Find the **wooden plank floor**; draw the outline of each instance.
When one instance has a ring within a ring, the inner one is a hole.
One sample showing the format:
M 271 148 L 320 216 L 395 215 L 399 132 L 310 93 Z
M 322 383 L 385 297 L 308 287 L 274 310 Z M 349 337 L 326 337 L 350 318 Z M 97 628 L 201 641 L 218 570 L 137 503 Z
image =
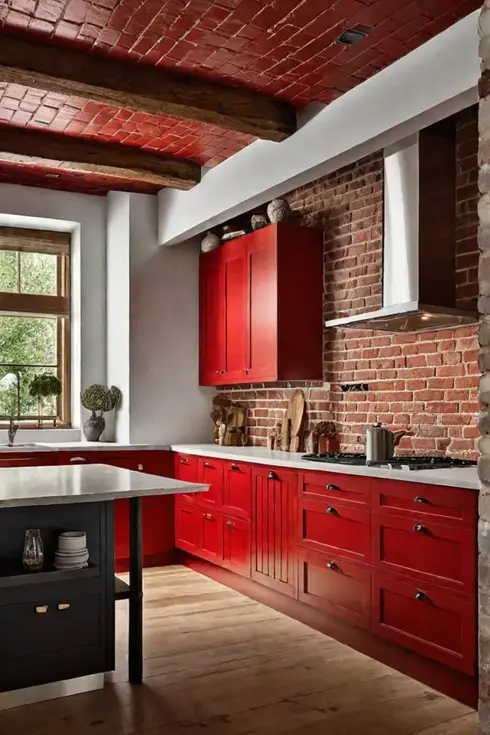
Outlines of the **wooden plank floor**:
M 117 669 L 104 690 L 0 712 L 0 735 L 199 735 L 283 735 L 477 735 L 477 715 L 472 710 L 377 662 L 317 632 L 186 568 L 175 566 L 145 572 L 145 680 L 142 686 L 131 687 L 126 681 L 125 630 L 127 623 L 127 602 L 118 602 L 118 626 L 119 632 Z

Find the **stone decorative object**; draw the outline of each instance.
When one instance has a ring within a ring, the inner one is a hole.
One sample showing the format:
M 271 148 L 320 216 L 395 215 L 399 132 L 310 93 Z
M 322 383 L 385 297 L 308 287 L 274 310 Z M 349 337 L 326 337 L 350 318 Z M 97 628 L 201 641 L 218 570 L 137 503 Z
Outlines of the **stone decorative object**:
M 287 200 L 283 199 L 273 199 L 269 204 L 267 208 L 267 214 L 271 223 L 276 223 L 286 221 L 291 218 L 292 212 L 289 204 Z
M 201 242 L 201 252 L 205 253 L 213 250 L 220 246 L 220 237 L 211 231 L 208 231 L 204 237 Z
M 246 446 L 248 442 L 248 438 L 246 434 L 246 409 L 242 406 L 218 395 L 213 400 L 213 409 L 210 415 L 213 422 L 213 438 L 215 442 L 221 446 Z
M 479 52 L 482 61 L 481 68 L 479 115 L 479 188 L 481 196 L 478 207 L 479 223 L 478 243 L 480 251 L 479 272 L 479 293 L 478 308 L 482 321 L 479 331 L 479 365 L 482 372 L 479 387 L 479 397 L 483 406 L 478 419 L 478 427 L 482 437 L 478 444 L 480 454 L 478 469 L 481 482 L 479 506 L 478 545 L 479 549 L 478 574 L 479 598 L 479 617 L 478 621 L 479 637 L 479 710 L 481 733 L 490 733 L 490 504 L 490 330 L 490 127 L 490 0 L 485 0 L 479 20 L 479 33 L 480 37 Z
M 91 411 L 90 417 L 84 422 L 83 427 L 85 437 L 87 441 L 98 441 L 105 428 L 105 424 L 104 413 L 112 410 L 118 407 L 121 401 L 122 395 L 120 389 L 115 386 L 108 387 L 98 384 L 94 384 L 85 390 L 82 394 L 81 398 L 82 406 Z
M 254 231 L 261 229 L 269 224 L 266 216 L 262 214 L 253 214 L 251 218 L 251 226 Z

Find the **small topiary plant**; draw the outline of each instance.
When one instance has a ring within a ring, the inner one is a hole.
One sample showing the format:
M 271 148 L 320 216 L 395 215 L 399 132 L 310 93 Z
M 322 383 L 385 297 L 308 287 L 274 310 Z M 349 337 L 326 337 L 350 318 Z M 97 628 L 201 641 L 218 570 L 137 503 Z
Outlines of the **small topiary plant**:
M 40 373 L 42 374 L 35 375 L 30 384 L 29 389 L 29 394 L 38 398 L 38 424 L 40 428 L 42 425 L 42 421 L 41 417 L 42 413 L 42 399 L 46 397 L 59 396 L 62 391 L 62 384 L 58 377 L 54 375 L 46 373 Z M 54 426 L 56 426 L 56 416 L 54 422 Z
M 119 407 L 122 397 L 120 389 L 115 386 L 109 388 L 100 384 L 94 384 L 81 393 L 81 400 L 82 406 L 91 412 L 91 416 L 84 424 L 84 429 L 85 435 L 88 441 L 97 441 L 105 428 L 105 421 L 103 417 L 104 413 Z

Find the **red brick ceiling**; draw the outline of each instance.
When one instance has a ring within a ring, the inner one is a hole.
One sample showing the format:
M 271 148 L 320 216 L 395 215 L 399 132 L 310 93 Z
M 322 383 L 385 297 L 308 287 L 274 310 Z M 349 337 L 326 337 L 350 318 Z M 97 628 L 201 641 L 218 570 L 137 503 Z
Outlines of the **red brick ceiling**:
M 0 0 L 0 24 L 6 29 L 40 34 L 57 41 L 148 64 L 170 68 L 211 79 L 244 85 L 287 100 L 300 107 L 313 100 L 328 103 L 481 6 L 480 0 L 268 0 L 52 0 Z M 69 135 L 120 143 L 189 158 L 207 166 L 216 165 L 254 140 L 251 136 L 208 125 L 112 108 L 74 97 L 50 93 L 13 84 L 0 84 L 0 123 L 62 131 Z M 57 171 L 58 179 L 45 179 L 46 168 L 0 164 L 0 180 L 103 193 L 125 183 L 104 177 L 87 176 Z M 334 42 L 345 28 L 359 27 L 368 32 L 366 40 L 348 49 Z M 144 186 L 141 191 L 155 190 Z

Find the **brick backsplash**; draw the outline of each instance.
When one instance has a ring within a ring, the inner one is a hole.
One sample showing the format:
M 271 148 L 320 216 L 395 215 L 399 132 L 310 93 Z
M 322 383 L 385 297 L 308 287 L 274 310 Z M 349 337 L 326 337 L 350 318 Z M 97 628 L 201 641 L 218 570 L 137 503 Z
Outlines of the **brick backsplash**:
M 324 331 L 324 384 L 303 382 L 247 385 L 228 387 L 222 391 L 248 408 L 249 437 L 254 445 L 265 445 L 268 431 L 280 421 L 294 388 L 303 387 L 307 401 L 307 418 L 309 425 L 326 419 L 336 422 L 343 451 L 362 451 L 366 425 L 379 421 L 392 429 L 411 429 L 413 436 L 403 438 L 398 451 L 402 454 L 448 454 L 461 457 L 475 456 L 478 375 L 476 326 L 420 333 L 394 334 L 364 330 L 328 329 Z M 323 228 L 324 236 L 324 318 L 334 318 L 378 308 L 382 299 L 383 162 L 380 152 L 291 192 L 288 198 L 298 220 L 306 225 Z M 477 295 L 477 222 L 478 177 L 477 158 L 478 134 L 476 108 L 470 108 L 457 115 L 457 253 L 456 258 L 458 303 L 467 307 L 475 303 Z M 343 392 L 340 385 L 350 382 L 368 383 L 367 392 Z

